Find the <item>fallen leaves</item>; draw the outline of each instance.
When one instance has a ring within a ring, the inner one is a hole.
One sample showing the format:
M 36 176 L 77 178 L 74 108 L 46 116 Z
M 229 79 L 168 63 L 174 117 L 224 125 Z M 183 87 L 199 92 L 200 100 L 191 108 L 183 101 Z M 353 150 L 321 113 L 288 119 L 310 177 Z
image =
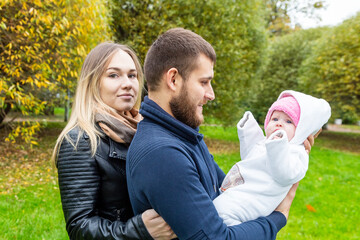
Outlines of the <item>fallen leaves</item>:
M 34 148 L 26 147 L 4 142 L 0 142 L 0 194 L 9 194 L 16 193 L 21 188 L 31 186 L 38 184 L 45 184 L 49 182 L 56 184 L 57 179 L 56 170 L 54 169 L 50 160 L 52 149 L 48 142 L 46 143 L 42 142 L 43 146 Z
M 307 204 L 306 207 L 308 211 L 312 212 L 316 212 L 316 209 L 312 206 L 309 204 Z
M 217 140 L 208 138 L 204 138 L 204 140 L 208 147 L 210 153 L 215 154 L 226 154 L 235 152 L 239 151 L 239 144 L 236 142 L 232 142 L 221 140 Z

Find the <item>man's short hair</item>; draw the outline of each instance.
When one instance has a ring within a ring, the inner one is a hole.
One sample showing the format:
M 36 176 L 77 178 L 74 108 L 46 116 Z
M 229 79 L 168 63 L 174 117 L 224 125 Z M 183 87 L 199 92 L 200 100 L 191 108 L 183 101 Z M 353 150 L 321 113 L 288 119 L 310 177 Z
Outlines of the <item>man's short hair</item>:
M 157 90 L 163 75 L 166 72 L 171 68 L 176 68 L 183 79 L 186 80 L 191 72 L 197 67 L 197 60 L 199 55 L 203 54 L 208 57 L 211 61 L 215 63 L 216 59 L 215 51 L 210 43 L 209 43 L 200 36 L 192 31 L 181 28 L 173 28 L 160 35 L 156 41 L 151 46 L 145 58 L 144 68 L 145 78 L 147 82 L 148 88 L 151 92 Z

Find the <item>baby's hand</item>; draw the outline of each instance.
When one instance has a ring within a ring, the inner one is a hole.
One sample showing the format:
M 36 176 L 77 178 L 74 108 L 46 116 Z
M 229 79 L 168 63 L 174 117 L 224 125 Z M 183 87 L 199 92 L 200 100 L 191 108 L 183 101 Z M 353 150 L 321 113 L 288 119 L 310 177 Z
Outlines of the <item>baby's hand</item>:
M 283 137 L 283 133 L 280 131 L 276 131 L 274 135 L 272 136 L 271 140 L 277 139 L 281 139 Z

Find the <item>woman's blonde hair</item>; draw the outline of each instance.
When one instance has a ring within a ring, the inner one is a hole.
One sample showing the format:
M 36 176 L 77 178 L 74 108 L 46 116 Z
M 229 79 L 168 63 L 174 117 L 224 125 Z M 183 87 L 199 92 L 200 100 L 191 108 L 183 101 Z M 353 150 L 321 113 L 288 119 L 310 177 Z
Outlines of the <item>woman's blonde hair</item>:
M 82 133 L 85 132 L 89 136 L 92 156 L 94 155 L 97 149 L 98 139 L 102 134 L 96 127 L 95 119 L 96 109 L 102 109 L 108 112 L 116 110 L 114 109 L 104 103 L 100 96 L 100 81 L 108 66 L 112 58 L 117 51 L 122 50 L 129 54 L 135 63 L 139 84 L 139 91 L 134 108 L 138 109 L 140 107 L 141 99 L 141 90 L 144 84 L 143 77 L 143 73 L 140 62 L 132 49 L 128 46 L 110 42 L 104 42 L 92 49 L 85 59 L 81 71 L 69 121 L 58 138 L 52 154 L 52 160 L 56 163 L 58 153 L 62 142 L 64 138 L 72 144 L 76 148 L 77 143 Z M 71 140 L 68 134 L 74 127 L 79 127 L 79 134 L 76 143 Z

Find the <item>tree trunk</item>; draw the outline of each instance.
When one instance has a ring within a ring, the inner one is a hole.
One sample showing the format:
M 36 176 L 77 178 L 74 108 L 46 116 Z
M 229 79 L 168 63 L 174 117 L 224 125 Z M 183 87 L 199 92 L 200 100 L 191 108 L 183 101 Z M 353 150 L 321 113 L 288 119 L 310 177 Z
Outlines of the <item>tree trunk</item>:
M 69 118 L 69 114 L 70 102 L 70 91 L 71 90 L 67 89 L 67 94 L 65 104 L 64 120 L 64 122 L 67 122 Z
M 11 104 L 5 104 L 5 108 L 0 109 L 0 124 L 1 126 L 5 118 L 10 111 L 11 109 Z

